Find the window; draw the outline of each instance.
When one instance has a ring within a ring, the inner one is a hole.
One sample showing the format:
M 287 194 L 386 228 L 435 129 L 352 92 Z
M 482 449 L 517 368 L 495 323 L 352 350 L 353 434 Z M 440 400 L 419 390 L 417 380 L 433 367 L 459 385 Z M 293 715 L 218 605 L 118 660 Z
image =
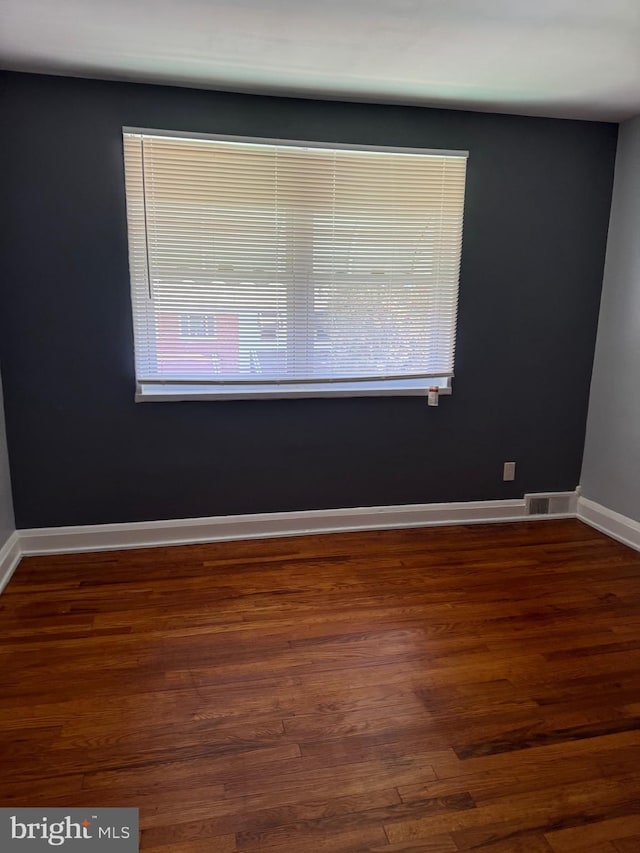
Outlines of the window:
M 453 368 L 466 167 L 466 153 L 358 147 L 206 137 L 124 129 L 124 143 L 130 259 L 138 399 L 425 393 L 429 385 L 447 387 Z
M 215 316 L 211 314 L 183 314 L 180 318 L 181 336 L 184 338 L 210 338 L 215 337 Z

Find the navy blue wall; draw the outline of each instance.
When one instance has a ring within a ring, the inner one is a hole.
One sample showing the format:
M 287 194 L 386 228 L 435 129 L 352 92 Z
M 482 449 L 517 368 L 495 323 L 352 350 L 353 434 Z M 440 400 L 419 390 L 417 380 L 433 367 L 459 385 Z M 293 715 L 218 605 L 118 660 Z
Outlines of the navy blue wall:
M 6 73 L 2 76 L 3 216 L 1 239 L 0 351 L 17 526 L 46 526 L 301 509 L 516 497 L 527 491 L 574 489 L 579 478 L 609 211 L 617 131 L 615 125 L 417 108 L 277 98 Z M 454 394 L 434 410 L 420 398 L 390 398 L 135 404 L 121 131 L 124 126 L 328 141 L 470 150 Z M 502 462 L 518 460 L 516 483 L 502 483 Z

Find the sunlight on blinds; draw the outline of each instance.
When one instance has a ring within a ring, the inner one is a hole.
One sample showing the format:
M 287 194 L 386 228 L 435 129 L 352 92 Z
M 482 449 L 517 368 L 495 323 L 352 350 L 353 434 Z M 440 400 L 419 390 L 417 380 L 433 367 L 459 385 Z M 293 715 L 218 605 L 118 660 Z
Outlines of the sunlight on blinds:
M 393 378 L 449 377 L 453 370 L 466 167 L 466 156 L 454 152 L 413 153 L 281 143 L 276 144 L 124 131 L 124 149 L 137 378 L 141 383 L 240 383 L 333 382 Z

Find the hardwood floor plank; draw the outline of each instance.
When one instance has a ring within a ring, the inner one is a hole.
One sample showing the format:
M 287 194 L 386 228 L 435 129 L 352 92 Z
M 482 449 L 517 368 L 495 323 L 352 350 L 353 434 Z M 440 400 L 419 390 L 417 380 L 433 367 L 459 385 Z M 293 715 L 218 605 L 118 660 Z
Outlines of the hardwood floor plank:
M 449 834 L 443 834 L 442 835 L 434 836 L 417 844 L 411 842 L 407 844 L 403 843 L 395 844 L 388 844 L 381 846 L 370 847 L 367 849 L 373 853 L 457 853 L 458 848 Z
M 564 758 L 561 762 L 555 759 L 523 762 L 512 762 L 502 767 L 496 766 L 489 770 L 478 770 L 434 780 L 430 780 L 417 784 L 399 786 L 398 791 L 403 801 L 457 793 L 461 791 L 469 791 L 478 805 L 499 798 L 506 791 L 513 794 L 542 791 L 549 787 L 551 777 L 555 784 L 566 784 L 603 778 L 603 771 L 597 762 L 581 758 Z
M 119 768 L 85 772 L 83 788 L 98 791 L 103 788 L 132 789 L 143 793 L 149 787 L 156 789 L 182 778 L 184 784 L 215 780 L 221 781 L 226 777 L 232 777 L 247 770 L 255 771 L 264 768 L 263 772 L 269 772 L 275 765 L 299 758 L 299 748 L 296 744 L 228 753 L 224 755 L 211 758 L 199 755 L 192 755 L 186 758 L 171 761 L 164 757 L 159 761 L 150 759 L 134 757 L 131 764 L 124 763 Z M 202 751 L 206 752 L 206 745 Z
M 329 790 L 351 793 L 353 786 L 362 790 L 374 790 L 380 787 L 397 786 L 416 779 L 423 781 L 435 779 L 432 761 L 444 762 L 447 754 L 415 753 L 409 756 L 393 757 L 380 756 L 373 760 L 365 761 L 354 760 L 340 765 L 318 761 L 310 762 L 303 759 L 293 768 L 288 764 L 275 765 L 270 768 L 270 776 L 251 774 L 240 775 L 226 779 L 225 790 L 228 796 L 267 794 L 274 789 L 280 792 L 294 790 Z
M 603 820 L 587 826 L 570 828 L 546 834 L 546 839 L 556 853 L 572 853 L 587 846 L 596 847 L 597 845 L 640 834 L 640 799 L 638 805 L 638 813 L 607 820 Z
M 539 746 L 544 746 L 571 741 L 604 737 L 608 735 L 640 730 L 640 717 L 617 718 L 593 725 L 580 725 L 565 729 L 557 729 L 549 732 L 531 731 L 516 731 L 510 736 L 472 744 L 455 750 L 460 760 L 504 752 L 512 752 Z
M 542 835 L 532 834 L 520 839 L 516 838 L 511 838 L 506 841 L 498 841 L 494 843 L 482 843 L 481 849 L 483 853 L 551 853 L 552 849 Z M 457 851 L 475 848 L 468 848 L 456 846 Z
M 614 840 L 611 844 L 612 848 L 618 853 L 636 853 L 640 848 L 640 835 L 627 837 Z
M 424 838 L 427 834 L 449 831 L 462 849 L 551 831 L 562 826 L 568 827 L 597 822 L 609 814 L 619 816 L 633 814 L 637 807 L 637 799 L 621 781 L 610 779 L 596 779 L 588 781 L 556 786 L 552 784 L 543 790 L 505 796 L 478 805 L 476 809 L 459 813 L 444 820 L 438 815 L 420 817 L 385 826 L 391 842 Z
M 314 849 L 317 837 L 324 838 L 361 827 L 388 825 L 416 816 L 433 815 L 468 810 L 476 807 L 470 794 L 466 793 L 408 803 L 398 802 L 382 807 L 370 808 L 357 812 L 313 819 L 300 820 L 291 825 L 279 826 L 273 829 L 244 831 L 237 834 L 236 841 L 239 850 L 246 850 L 277 845 L 282 838 L 292 839 L 296 838 L 300 849 Z
M 183 842 L 175 844 L 162 845 L 157 847 L 149 847 L 142 838 L 140 848 L 148 853 L 234 853 L 237 851 L 235 835 L 219 836 L 199 841 L 195 841 Z
M 178 822 L 146 829 L 142 833 L 142 839 L 150 846 L 181 843 L 233 833 L 248 837 L 258 836 L 265 837 L 274 831 L 294 825 L 299 832 L 304 827 L 326 826 L 338 829 L 355 819 L 363 823 L 359 813 L 373 814 L 379 809 L 385 814 L 390 807 L 399 805 L 401 801 L 396 789 L 369 792 L 345 797 L 297 802 L 288 805 L 257 809 L 248 812 L 244 810 L 233 810 L 214 819 Z

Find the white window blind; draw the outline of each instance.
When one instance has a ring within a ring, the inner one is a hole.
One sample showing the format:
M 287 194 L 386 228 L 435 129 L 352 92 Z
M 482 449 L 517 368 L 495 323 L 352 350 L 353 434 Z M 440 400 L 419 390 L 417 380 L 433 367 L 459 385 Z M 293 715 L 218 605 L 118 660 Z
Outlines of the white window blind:
M 427 387 L 433 380 L 452 376 L 453 370 L 466 167 L 464 153 L 385 150 L 187 136 L 124 130 L 124 148 L 137 381 L 140 386 L 241 386 L 246 389 L 290 385 L 419 380 Z

